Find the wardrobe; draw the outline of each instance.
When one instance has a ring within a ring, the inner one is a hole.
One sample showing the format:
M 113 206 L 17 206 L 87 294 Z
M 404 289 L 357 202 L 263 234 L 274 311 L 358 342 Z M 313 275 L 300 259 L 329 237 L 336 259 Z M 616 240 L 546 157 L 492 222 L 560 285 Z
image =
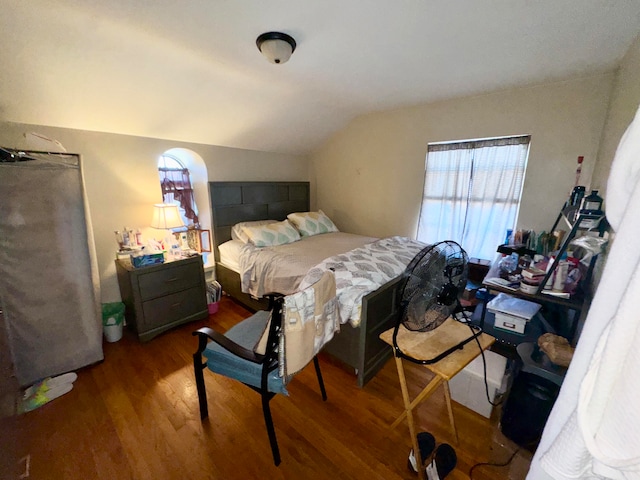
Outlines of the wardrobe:
M 30 385 L 40 379 L 75 370 L 103 359 L 102 342 L 102 327 L 98 278 L 89 212 L 85 194 L 80 156 L 75 154 L 43 153 L 0 148 L 0 307 L 2 311 L 0 322 L 1 335 L 8 345 L 15 377 L 20 386 Z

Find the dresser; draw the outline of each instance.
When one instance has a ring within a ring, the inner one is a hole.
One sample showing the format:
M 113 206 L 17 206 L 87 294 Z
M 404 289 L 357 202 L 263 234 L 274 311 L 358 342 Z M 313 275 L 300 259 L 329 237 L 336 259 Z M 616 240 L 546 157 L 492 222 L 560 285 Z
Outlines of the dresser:
M 206 298 L 206 286 L 201 256 L 194 256 L 157 265 L 135 268 L 129 260 L 116 259 L 117 276 L 122 299 L 126 307 L 125 314 L 128 326 L 135 331 L 141 341 L 147 341 L 161 333 L 181 324 L 208 317 L 208 308 Z

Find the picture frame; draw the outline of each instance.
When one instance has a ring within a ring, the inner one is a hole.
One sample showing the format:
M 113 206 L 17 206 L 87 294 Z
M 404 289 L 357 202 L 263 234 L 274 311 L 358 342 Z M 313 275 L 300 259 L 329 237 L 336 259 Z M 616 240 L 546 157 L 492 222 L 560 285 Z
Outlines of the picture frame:
M 211 253 L 211 234 L 209 230 L 198 230 L 199 235 L 199 239 L 200 251 L 202 252 Z
M 187 242 L 190 249 L 194 250 L 199 253 L 207 253 L 211 252 L 211 236 L 209 230 L 191 229 L 190 228 L 187 232 Z

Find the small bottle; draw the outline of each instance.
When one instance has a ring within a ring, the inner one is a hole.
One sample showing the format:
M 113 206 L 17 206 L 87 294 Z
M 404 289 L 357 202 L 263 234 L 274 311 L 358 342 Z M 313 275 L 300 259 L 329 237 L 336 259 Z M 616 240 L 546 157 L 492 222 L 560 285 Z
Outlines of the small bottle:
M 114 231 L 120 252 L 123 249 L 124 245 L 123 236 L 122 232 L 118 231 Z
M 585 187 L 583 186 L 575 186 L 571 195 L 571 197 L 570 202 L 571 206 L 579 207 L 583 198 L 585 194 Z
M 124 247 L 129 247 L 131 244 L 131 239 L 129 235 L 129 229 L 126 227 L 125 226 L 122 233 L 123 243 Z
M 169 258 L 172 260 L 177 260 L 177 259 L 181 258 L 181 250 L 179 244 L 176 242 L 172 242 L 170 250 Z
M 601 207 L 602 207 L 603 199 L 598 194 L 598 190 L 592 190 L 590 194 L 582 199 L 581 209 L 581 213 L 594 214 L 599 214 L 602 212 Z
M 603 214 L 601 209 L 603 201 L 602 197 L 599 196 L 597 190 L 592 190 L 590 194 L 582 199 L 579 215 L 585 215 L 602 216 Z M 597 217 L 593 217 L 582 220 L 579 226 L 580 228 L 589 229 L 597 228 L 601 220 Z
M 532 263 L 532 259 L 530 255 L 529 254 L 525 254 L 519 258 L 518 263 L 518 267 L 522 270 L 529 268 L 529 267 Z
M 551 290 L 554 283 L 556 271 L 554 270 L 551 274 L 551 275 L 543 287 L 544 290 Z M 547 274 L 552 268 L 553 264 L 556 260 L 552 255 L 549 259 L 546 270 Z
M 517 254 L 512 254 L 510 255 L 505 255 L 500 262 L 499 266 L 501 271 L 506 275 L 510 275 L 516 271 L 518 264 L 518 258 Z
M 137 245 L 140 246 L 143 244 L 142 241 L 142 233 L 140 229 L 141 228 L 138 228 L 135 233 L 135 240 Z

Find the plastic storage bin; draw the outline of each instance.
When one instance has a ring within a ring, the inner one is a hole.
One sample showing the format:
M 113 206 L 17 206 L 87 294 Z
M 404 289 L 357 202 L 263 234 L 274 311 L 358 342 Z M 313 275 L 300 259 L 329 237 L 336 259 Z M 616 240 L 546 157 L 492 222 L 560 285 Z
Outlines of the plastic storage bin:
M 111 343 L 116 342 L 122 338 L 123 332 L 125 305 L 121 302 L 114 302 L 102 304 L 102 311 L 103 331 L 106 341 Z
M 483 361 L 481 355 L 475 359 L 459 373 L 449 381 L 449 385 L 451 396 L 453 400 L 488 418 L 491 416 L 493 407 L 487 400 L 487 396 L 485 391 Z M 502 388 L 506 365 L 506 358 L 491 351 L 484 351 L 487 365 L 487 382 L 489 389 L 489 398 L 494 401 L 497 391 Z

